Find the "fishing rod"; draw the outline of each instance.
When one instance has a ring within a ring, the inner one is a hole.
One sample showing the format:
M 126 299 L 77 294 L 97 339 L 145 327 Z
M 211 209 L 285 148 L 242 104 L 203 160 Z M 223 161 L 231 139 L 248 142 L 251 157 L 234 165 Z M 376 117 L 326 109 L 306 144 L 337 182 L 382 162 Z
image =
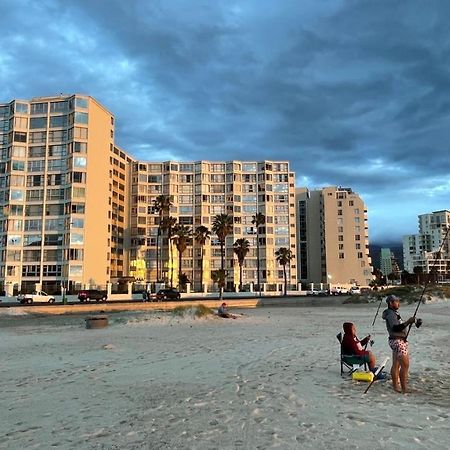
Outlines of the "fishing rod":
M 446 232 L 437 253 L 436 257 L 432 266 L 428 273 L 429 275 L 434 272 L 435 267 L 438 261 L 438 254 L 440 257 L 443 246 L 447 239 L 450 228 L 449 226 L 446 226 Z M 417 313 L 422 302 L 423 297 L 427 288 L 430 283 L 430 276 L 428 276 L 427 280 L 417 303 L 413 317 L 416 318 Z M 405 339 L 407 339 L 413 324 L 411 323 L 408 328 L 408 330 Z M 421 319 L 417 319 L 416 328 L 420 327 L 422 323 Z

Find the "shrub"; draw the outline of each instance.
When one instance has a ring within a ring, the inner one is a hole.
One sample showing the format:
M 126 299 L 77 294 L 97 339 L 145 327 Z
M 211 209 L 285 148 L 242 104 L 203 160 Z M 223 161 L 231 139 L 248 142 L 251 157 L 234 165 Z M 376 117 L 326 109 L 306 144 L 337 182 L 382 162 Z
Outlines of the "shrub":
M 214 311 L 210 308 L 202 304 L 195 306 L 178 306 L 174 308 L 173 313 L 175 315 L 183 317 L 187 315 L 193 316 L 198 318 L 210 315 L 214 315 Z

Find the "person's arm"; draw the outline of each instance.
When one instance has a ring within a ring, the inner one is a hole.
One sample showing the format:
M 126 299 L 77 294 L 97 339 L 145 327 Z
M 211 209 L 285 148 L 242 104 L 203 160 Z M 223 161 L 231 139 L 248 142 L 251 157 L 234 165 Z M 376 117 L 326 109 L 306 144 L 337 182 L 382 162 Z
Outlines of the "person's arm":
M 363 338 L 360 342 L 361 345 L 363 346 L 367 345 L 367 344 L 369 341 L 371 337 L 371 335 L 366 336 L 364 339 Z

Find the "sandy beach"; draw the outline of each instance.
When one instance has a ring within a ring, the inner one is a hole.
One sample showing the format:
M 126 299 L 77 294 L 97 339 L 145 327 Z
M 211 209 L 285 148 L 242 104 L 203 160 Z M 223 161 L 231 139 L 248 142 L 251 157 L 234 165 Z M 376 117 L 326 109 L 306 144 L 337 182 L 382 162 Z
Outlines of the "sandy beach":
M 410 337 L 412 395 L 395 394 L 389 382 L 376 382 L 366 396 L 362 394 L 368 384 L 339 375 L 339 350 L 336 335 L 344 321 L 355 321 L 360 337 L 371 332 L 375 342 L 373 350 L 379 361 L 390 355 L 384 324 L 381 318 L 371 327 L 377 304 L 310 307 L 266 307 L 238 310 L 243 316 L 236 319 L 177 317 L 168 312 L 123 312 L 109 315 L 110 327 L 97 330 L 85 330 L 84 315 L 45 317 L 31 316 L 22 308 L 0 310 L 0 387 L 2 394 L 2 419 L 0 423 L 0 449 L 289 449 L 367 448 L 372 449 L 448 449 L 450 436 L 450 356 L 450 302 L 421 305 L 420 313 L 425 323 L 420 329 L 413 328 Z M 412 314 L 415 305 L 402 305 L 401 312 L 405 318 Z

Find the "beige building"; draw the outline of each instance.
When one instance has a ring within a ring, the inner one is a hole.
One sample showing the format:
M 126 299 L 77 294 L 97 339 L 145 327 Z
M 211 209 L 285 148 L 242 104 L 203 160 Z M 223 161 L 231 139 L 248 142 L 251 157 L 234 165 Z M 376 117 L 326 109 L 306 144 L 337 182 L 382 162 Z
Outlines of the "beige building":
M 9 292 L 16 290 L 31 291 L 36 287 L 53 292 L 63 287 L 91 285 L 104 286 L 112 277 L 126 274 L 128 262 L 124 248 L 124 235 L 128 227 L 127 200 L 129 193 L 129 175 L 131 158 L 114 146 L 114 116 L 92 97 L 80 95 L 61 95 L 54 97 L 40 97 L 29 100 L 16 100 L 0 106 L 0 223 L 1 236 L 0 279 L 1 288 Z
M 159 216 L 154 207 L 154 201 L 160 195 L 170 196 L 173 204 L 169 214 L 179 222 L 194 230 L 201 224 L 211 230 L 214 216 L 221 214 L 230 214 L 233 218 L 233 232 L 226 238 L 226 251 L 227 289 L 234 289 L 239 281 L 239 268 L 232 247 L 237 238 L 246 238 L 250 244 L 250 251 L 244 261 L 243 285 L 257 284 L 256 227 L 252 223 L 253 216 L 258 213 L 266 215 L 266 224 L 259 229 L 261 283 L 265 283 L 265 288 L 270 289 L 283 282 L 283 270 L 276 260 L 275 251 L 282 247 L 290 248 L 294 256 L 287 270 L 289 283 L 296 284 L 296 242 L 294 174 L 290 171 L 288 162 L 270 161 L 210 161 L 180 162 L 168 161 L 164 162 L 134 162 L 132 172 L 131 215 L 131 230 L 132 240 L 131 257 L 132 265 L 145 262 L 146 280 L 155 281 L 157 277 L 157 239 Z M 196 289 L 200 289 L 201 265 L 201 247 L 193 240 L 183 254 L 182 270 Z M 211 285 L 211 271 L 219 269 L 221 264 L 221 252 L 218 238 L 212 234 L 204 247 L 203 268 L 204 285 Z M 177 284 L 178 260 L 175 248 L 162 238 L 162 276 L 168 281 L 172 276 Z
M 373 278 L 371 260 L 368 247 L 368 231 L 366 206 L 357 193 L 353 192 L 350 188 L 332 187 L 328 187 L 318 190 L 310 190 L 303 188 L 296 188 L 297 224 L 297 244 L 298 252 L 297 257 L 299 264 L 298 279 L 305 283 L 321 283 L 333 286 L 340 285 L 348 286 L 352 285 L 367 286 Z
M 232 247 L 237 238 L 246 238 L 250 243 L 250 251 L 245 260 L 243 284 L 257 283 L 256 228 L 251 222 L 256 212 L 266 215 L 266 224 L 259 228 L 261 282 L 270 290 L 283 282 L 283 270 L 276 260 L 275 251 L 281 247 L 289 248 L 294 256 L 287 268 L 289 283 L 297 283 L 294 173 L 290 171 L 288 162 L 281 161 L 177 162 L 139 162 L 114 144 L 114 116 L 92 97 L 81 95 L 62 95 L 13 101 L 0 105 L 0 289 L 9 293 L 39 289 L 57 293 L 62 287 L 74 290 L 87 286 L 104 288 L 106 283 L 126 279 L 130 274 L 146 282 L 156 281 L 156 239 L 160 216 L 154 208 L 154 199 L 162 194 L 171 196 L 173 203 L 170 213 L 178 222 L 194 229 L 202 224 L 211 230 L 214 215 L 225 213 L 233 216 L 233 232 L 227 237 L 226 250 L 227 287 L 232 290 L 239 281 L 239 268 Z M 201 255 L 199 245 L 193 240 L 183 255 L 182 272 L 200 289 Z M 206 284 L 211 284 L 211 271 L 220 268 L 220 246 L 215 235 L 204 246 L 203 275 Z M 162 274 L 165 279 L 173 272 L 177 283 L 178 260 L 175 248 L 162 238 Z

